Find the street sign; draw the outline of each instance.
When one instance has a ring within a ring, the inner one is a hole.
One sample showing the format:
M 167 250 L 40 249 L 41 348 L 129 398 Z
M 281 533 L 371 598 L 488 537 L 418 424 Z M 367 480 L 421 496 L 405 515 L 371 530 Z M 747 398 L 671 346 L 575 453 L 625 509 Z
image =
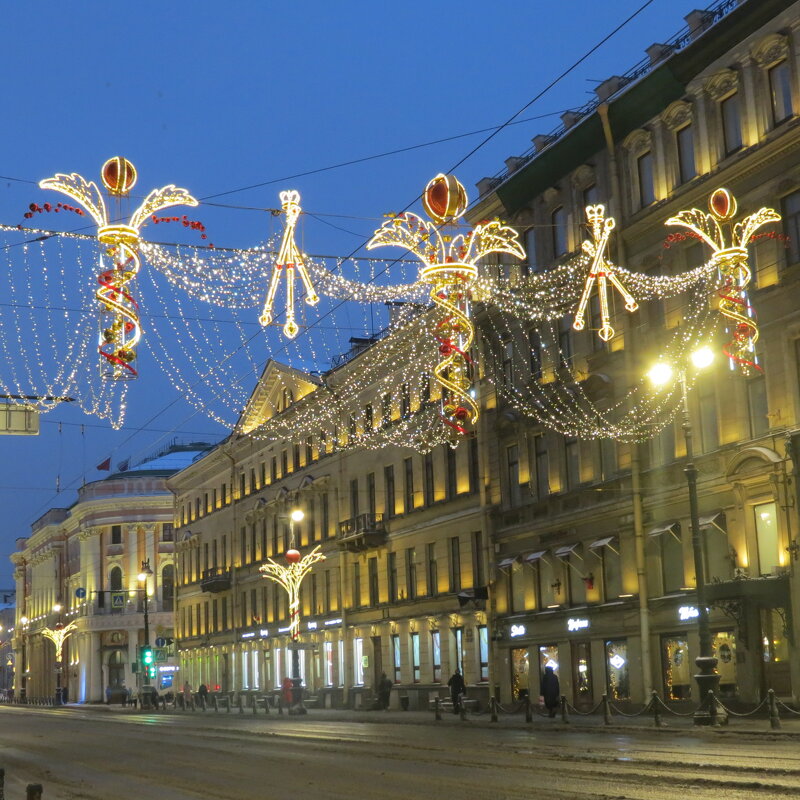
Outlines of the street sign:
M 124 609 L 125 605 L 125 591 L 111 591 L 111 605 L 112 609 Z
M 156 648 L 157 647 L 162 648 L 166 646 L 166 639 L 162 637 L 159 637 L 155 639 Z
M 17 435 L 39 435 L 39 411 L 35 408 L 28 406 L 2 402 L 0 406 L 0 434 Z
M 318 645 L 308 642 L 290 642 L 287 646 L 289 650 L 313 650 L 317 649 Z
M 80 587 L 75 590 L 75 595 L 78 599 L 82 599 L 85 598 L 87 593 L 85 588 L 81 587 Z
M 153 650 L 155 662 L 162 662 L 166 661 L 167 655 L 165 650 L 161 648 L 157 648 Z

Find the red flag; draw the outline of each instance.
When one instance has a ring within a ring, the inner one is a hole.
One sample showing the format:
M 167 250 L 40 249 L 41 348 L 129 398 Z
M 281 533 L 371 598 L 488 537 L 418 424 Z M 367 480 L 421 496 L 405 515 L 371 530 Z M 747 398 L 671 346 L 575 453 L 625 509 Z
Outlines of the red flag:
M 96 469 L 99 471 L 109 471 L 111 466 L 111 456 L 104 460 L 104 461 L 97 465 Z

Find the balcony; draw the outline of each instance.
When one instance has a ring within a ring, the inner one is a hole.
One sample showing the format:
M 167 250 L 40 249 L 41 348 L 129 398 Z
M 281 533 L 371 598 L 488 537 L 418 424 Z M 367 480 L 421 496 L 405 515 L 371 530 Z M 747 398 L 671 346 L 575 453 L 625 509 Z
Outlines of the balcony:
M 339 549 L 351 552 L 361 552 L 385 544 L 388 534 L 385 527 L 382 514 L 372 513 L 365 513 L 340 523 L 337 538 L 337 542 Z
M 229 569 L 218 567 L 209 569 L 203 571 L 201 582 L 201 591 L 213 593 L 217 593 L 229 590 L 231 587 L 231 573 Z

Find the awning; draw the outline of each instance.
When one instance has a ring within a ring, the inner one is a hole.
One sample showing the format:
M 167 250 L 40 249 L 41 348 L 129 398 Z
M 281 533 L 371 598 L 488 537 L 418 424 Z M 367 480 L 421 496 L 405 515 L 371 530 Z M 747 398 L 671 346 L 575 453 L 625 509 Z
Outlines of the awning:
M 701 530 L 713 527 L 723 533 L 727 533 L 724 524 L 725 520 L 723 511 L 718 511 L 711 514 L 702 516 L 699 519 L 699 527 Z
M 619 556 L 618 550 L 611 544 L 617 539 L 614 535 L 609 537 L 605 537 L 597 540 L 588 545 L 588 549 L 591 551 L 601 550 L 606 547 Z
M 654 537 L 669 533 L 677 539 L 681 538 L 676 534 L 680 526 L 680 522 L 674 521 L 653 529 L 648 532 L 648 536 Z
M 497 562 L 496 566 L 501 569 L 508 568 L 512 566 L 517 560 L 517 556 L 511 557 L 500 560 L 502 561 Z
M 541 559 L 546 555 L 547 551 L 545 550 L 543 551 L 539 551 L 526 554 L 522 557 L 522 560 L 527 563 L 531 563 L 537 561 Z
M 565 558 L 574 553 L 575 550 L 579 547 L 580 543 L 574 543 L 574 544 L 563 546 L 555 550 L 554 553 L 555 556 L 561 558 Z

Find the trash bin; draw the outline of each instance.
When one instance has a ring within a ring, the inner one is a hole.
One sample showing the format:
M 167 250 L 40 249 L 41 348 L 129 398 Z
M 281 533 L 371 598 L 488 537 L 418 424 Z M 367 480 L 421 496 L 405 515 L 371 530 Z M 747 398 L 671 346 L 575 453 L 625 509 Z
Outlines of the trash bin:
M 401 710 L 405 711 L 409 711 L 409 695 L 402 695 L 399 697 Z

